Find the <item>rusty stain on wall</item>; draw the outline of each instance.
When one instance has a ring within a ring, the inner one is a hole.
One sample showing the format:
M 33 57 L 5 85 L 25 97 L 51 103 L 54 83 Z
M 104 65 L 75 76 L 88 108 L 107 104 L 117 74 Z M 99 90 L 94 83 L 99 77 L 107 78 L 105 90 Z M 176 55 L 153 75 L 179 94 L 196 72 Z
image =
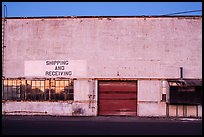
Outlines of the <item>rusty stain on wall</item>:
M 83 115 L 84 111 L 84 109 L 79 107 L 75 108 L 74 107 L 72 114 L 73 116 L 82 115 Z

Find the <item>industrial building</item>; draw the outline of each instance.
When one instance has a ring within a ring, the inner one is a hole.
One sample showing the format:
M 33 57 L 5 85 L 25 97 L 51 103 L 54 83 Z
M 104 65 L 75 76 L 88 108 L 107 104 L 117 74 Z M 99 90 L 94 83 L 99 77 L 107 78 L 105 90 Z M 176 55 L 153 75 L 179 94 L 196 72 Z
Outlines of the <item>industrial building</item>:
M 202 16 L 94 16 L 70 16 L 66 17 L 12 17 L 2 18 L 2 115 L 44 115 L 67 116 L 134 116 L 138 117 L 142 116 L 153 117 L 202 117 Z

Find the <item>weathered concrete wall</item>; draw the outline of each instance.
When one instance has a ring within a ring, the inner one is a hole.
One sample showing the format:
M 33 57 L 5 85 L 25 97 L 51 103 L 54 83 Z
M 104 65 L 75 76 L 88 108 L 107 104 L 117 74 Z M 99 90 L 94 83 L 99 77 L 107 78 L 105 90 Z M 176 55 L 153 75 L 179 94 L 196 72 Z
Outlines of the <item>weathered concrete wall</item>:
M 97 88 L 97 82 L 93 80 L 89 80 L 85 79 L 87 80 L 74 80 L 74 102 L 78 103 L 77 104 L 74 111 L 80 110 L 81 109 L 85 111 L 83 112 L 87 111 L 88 115 L 96 116 L 97 114 L 97 93 L 98 95 Z M 82 113 L 79 113 L 79 115 L 84 115 L 82 110 Z
M 85 66 L 75 67 L 80 73 L 80 69 L 87 70 L 86 76 L 78 76 L 74 83 L 74 102 L 14 102 L 10 101 L 2 103 L 2 113 L 7 114 L 36 114 L 59 115 L 97 116 L 97 100 L 98 96 L 97 85 L 97 81 L 86 79 L 89 78 L 138 78 L 138 106 L 137 108 L 138 116 L 166 116 L 166 103 L 161 101 L 161 94 L 166 93 L 168 98 L 167 89 L 163 88 L 161 80 L 149 80 L 149 78 L 161 79 L 170 78 L 180 78 L 180 66 L 184 67 L 184 78 L 202 78 L 202 17 L 155 17 L 125 18 L 119 17 L 117 18 L 46 18 L 24 19 L 7 19 L 5 34 L 5 68 L 3 73 L 6 78 L 12 78 L 25 77 L 25 62 L 33 60 L 39 61 L 52 60 L 82 60 L 86 62 Z M 202 106 L 198 106 L 198 110 L 193 106 L 189 106 L 183 110 L 181 106 L 178 107 L 171 105 L 168 110 L 170 116 L 182 116 L 183 111 L 187 111 L 186 116 L 202 116 Z
M 25 101 L 21 102 L 11 101 L 7 101 L 3 103 L 2 104 L 2 114 L 9 115 L 66 115 L 64 116 L 69 115 L 71 116 L 73 112 L 72 109 L 72 103 L 64 102 L 31 102 Z
M 95 113 L 96 115 L 95 109 L 92 109 L 90 108 L 88 103 L 74 102 L 63 102 L 65 101 L 51 102 L 44 101 L 42 102 L 33 102 L 25 101 L 19 102 L 11 101 L 7 101 L 2 103 L 2 114 L 5 115 L 44 115 L 63 116 L 96 116 Z
M 117 78 L 180 78 L 179 67 L 183 65 L 185 78 L 202 78 L 202 17 L 155 17 L 125 18 L 119 17 L 117 18 L 47 18 L 25 19 L 7 19 L 5 42 L 6 48 L 6 77 L 24 77 L 24 62 L 31 60 L 54 60 L 58 59 L 79 60 L 87 60 L 87 77 L 98 78 L 96 77 Z
M 138 83 L 138 116 L 166 116 L 166 104 L 165 102 L 161 102 L 161 97 L 162 91 L 161 84 L 162 84 L 160 80 L 139 80 Z

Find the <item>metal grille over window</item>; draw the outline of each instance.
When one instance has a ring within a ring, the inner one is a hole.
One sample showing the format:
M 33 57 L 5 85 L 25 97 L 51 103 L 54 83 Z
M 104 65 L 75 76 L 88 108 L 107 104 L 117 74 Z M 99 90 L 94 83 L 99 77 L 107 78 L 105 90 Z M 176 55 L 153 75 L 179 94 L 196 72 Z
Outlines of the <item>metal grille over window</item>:
M 56 101 L 61 100 L 67 101 L 65 100 L 73 100 L 73 80 L 68 79 L 62 80 L 47 79 L 45 80 L 30 80 L 20 79 L 22 80 L 16 79 L 4 79 L 3 82 L 3 86 L 2 99 L 5 100 L 28 100 L 39 101 L 52 100 Z

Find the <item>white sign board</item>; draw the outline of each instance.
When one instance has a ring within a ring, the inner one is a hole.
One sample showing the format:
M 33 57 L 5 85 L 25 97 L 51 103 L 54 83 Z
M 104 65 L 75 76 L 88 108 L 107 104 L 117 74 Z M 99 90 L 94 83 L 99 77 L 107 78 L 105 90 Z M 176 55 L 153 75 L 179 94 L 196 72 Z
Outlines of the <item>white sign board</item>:
M 24 75 L 30 77 L 52 77 L 50 78 L 57 77 L 62 77 L 66 78 L 75 77 L 83 77 L 87 75 L 87 64 L 85 60 L 33 60 L 31 61 L 25 61 L 24 64 Z

